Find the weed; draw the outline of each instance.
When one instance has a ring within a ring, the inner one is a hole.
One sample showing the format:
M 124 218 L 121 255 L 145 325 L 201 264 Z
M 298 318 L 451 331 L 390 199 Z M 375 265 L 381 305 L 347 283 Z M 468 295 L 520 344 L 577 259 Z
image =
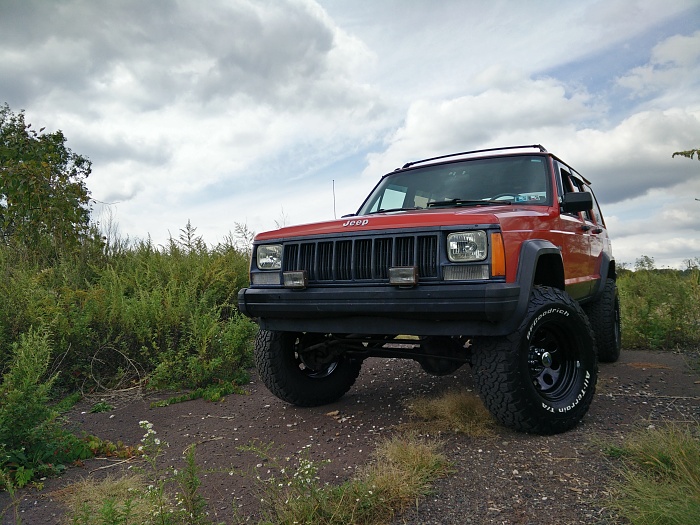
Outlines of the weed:
M 68 463 L 90 457 L 92 453 L 85 441 L 64 430 L 57 418 L 59 413 L 49 406 L 49 392 L 56 376 L 46 378 L 51 352 L 49 333 L 30 330 L 28 334 L 21 336 L 19 343 L 13 345 L 12 365 L 4 375 L 0 389 L 0 398 L 4 399 L 0 407 L 0 442 L 4 451 L 0 458 L 0 471 L 5 472 L 18 487 L 22 487 L 36 477 L 60 474 Z
M 636 272 L 623 272 L 618 279 L 621 306 L 623 346 L 629 347 L 673 349 L 679 347 L 692 347 L 700 343 L 700 309 L 696 308 L 700 301 L 700 271 L 696 268 L 683 271 L 665 270 L 657 270 L 647 264 L 639 266 Z
M 209 385 L 203 388 L 199 388 L 187 393 L 180 395 L 171 397 L 167 399 L 153 402 L 150 405 L 151 408 L 164 407 L 177 403 L 189 401 L 201 398 L 213 402 L 221 402 L 225 396 L 235 393 L 242 394 L 245 392 L 234 382 L 218 382 Z
M 73 392 L 62 399 L 54 405 L 54 409 L 59 413 L 63 413 L 68 411 L 74 406 L 81 400 L 83 396 L 80 392 Z
M 100 481 L 90 480 L 83 480 L 53 493 L 54 497 L 61 501 L 71 510 L 68 517 L 72 525 L 91 525 L 97 523 L 107 525 L 125 525 L 129 523 L 147 524 L 152 517 L 151 504 L 142 491 L 143 481 L 139 476 L 132 474 L 118 478 L 108 478 Z
M 185 453 L 185 467 L 181 470 L 161 466 L 161 457 L 169 444 L 160 440 L 152 423 L 143 420 L 139 424 L 145 432 L 137 449 L 147 466 L 134 468 L 130 474 L 117 479 L 109 478 L 101 481 L 87 480 L 72 485 L 53 494 L 69 508 L 69 517 L 73 525 L 87 525 L 97 523 L 108 525 L 125 525 L 130 522 L 142 525 L 210 525 L 206 512 L 206 502 L 199 492 L 200 484 L 200 469 L 195 460 L 195 446 L 190 446 Z
M 149 374 L 151 386 L 175 388 L 200 388 L 214 381 L 230 381 L 251 364 L 251 340 L 257 328 L 250 320 L 236 313 L 237 291 L 248 282 L 248 258 L 229 243 L 210 249 L 193 234 L 195 229 L 188 224 L 183 241 L 172 240 L 167 246 L 157 248 L 149 241 L 117 244 L 98 251 L 86 245 L 84 254 L 59 257 L 50 267 L 42 266 L 5 246 L 0 246 L 0 371 L 10 364 L 9 351 L 12 345 L 33 326 L 48 326 L 55 337 L 56 362 L 53 371 L 62 371 L 55 379 L 55 386 L 66 392 L 78 388 L 84 391 L 114 388 L 117 383 L 131 380 L 134 371 L 138 371 L 141 380 Z M 107 349 L 110 355 L 102 357 L 95 354 L 95 349 Z
M 280 524 L 305 524 L 338 525 L 350 523 L 358 525 L 373 525 L 389 521 L 394 514 L 402 510 L 428 492 L 432 482 L 449 471 L 447 460 L 439 451 L 439 442 L 429 441 L 410 434 L 385 441 L 375 450 L 372 463 L 360 470 L 357 476 L 339 485 L 322 484 L 318 475 L 319 469 L 323 462 L 317 463 L 310 460 L 308 447 L 299 451 L 295 463 L 288 456 L 283 463 L 270 453 L 272 445 L 263 446 L 257 445 L 242 448 L 259 455 L 264 461 L 258 465 L 256 474 L 263 514 L 263 523 Z
M 279 458 L 273 444 L 253 444 L 241 449 L 255 454 L 262 459 L 252 474 L 261 500 L 262 523 L 289 525 L 297 523 L 326 525 L 343 524 L 371 525 L 383 523 L 428 492 L 433 481 L 449 472 L 448 463 L 439 450 L 440 443 L 411 434 L 394 438 L 381 443 L 373 454 L 371 463 L 358 470 L 358 476 L 339 485 L 322 484 L 318 472 L 326 461 L 316 462 L 311 459 L 308 445 L 294 457 Z M 167 444 L 161 441 L 151 423 L 143 420 L 140 424 L 145 431 L 139 448 L 145 462 L 146 468 L 132 469 L 132 473 L 122 478 L 79 482 L 53 494 L 69 508 L 69 518 L 73 525 L 85 525 L 96 523 L 107 525 L 123 525 L 130 523 L 149 525 L 210 525 L 206 510 L 206 502 L 199 492 L 201 470 L 196 461 L 194 445 L 187 448 L 184 467 L 180 470 L 160 467 L 160 459 Z M 240 523 L 249 521 L 247 517 L 238 519 Z
M 621 471 L 623 482 L 612 490 L 613 494 L 611 505 L 620 515 L 634 525 L 678 525 L 695 523 L 700 513 L 700 426 L 686 427 L 675 425 L 662 428 L 654 428 L 632 434 L 622 446 L 622 451 L 612 455 L 622 458 L 623 464 Z
M 211 523 L 206 516 L 206 501 L 199 491 L 201 483 L 200 474 L 201 469 L 196 462 L 195 453 L 196 447 L 193 445 L 188 447 L 185 456 L 185 467 L 181 470 L 174 473 L 174 480 L 179 489 L 175 496 L 178 509 L 182 518 L 182 522 L 188 525 L 205 525 Z
M 494 420 L 479 398 L 475 394 L 464 391 L 459 392 L 448 392 L 436 398 L 426 397 L 420 397 L 412 400 L 408 403 L 408 407 L 412 414 L 423 420 L 424 424 L 409 423 L 408 428 L 415 427 L 420 428 L 428 426 L 433 432 L 446 431 L 451 431 L 463 433 L 475 437 L 492 436 L 496 425 Z
M 21 499 L 17 492 L 16 480 L 12 478 L 9 474 L 0 470 L 0 487 L 7 491 L 10 497 L 10 501 L 9 508 L 13 509 L 13 514 L 15 525 L 21 525 L 21 515 L 19 510 L 19 506 Z M 0 509 L 0 518 L 2 518 L 6 513 L 8 509 Z M 3 446 L 0 444 L 0 457 L 3 453 Z
M 108 412 L 114 409 L 114 407 L 108 403 L 104 401 L 101 401 L 96 403 L 90 408 L 90 413 L 95 413 Z

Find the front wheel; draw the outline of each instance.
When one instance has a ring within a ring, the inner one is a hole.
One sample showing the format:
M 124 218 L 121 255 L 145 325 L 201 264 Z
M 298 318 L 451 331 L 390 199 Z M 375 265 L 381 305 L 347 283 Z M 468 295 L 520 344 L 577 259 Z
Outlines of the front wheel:
M 319 406 L 335 401 L 344 395 L 354 383 L 359 374 L 362 364 L 360 360 L 351 358 L 344 354 L 340 354 L 333 357 L 322 358 L 325 339 L 323 334 L 284 332 L 260 330 L 255 341 L 254 354 L 256 367 L 261 378 L 269 390 L 280 399 L 299 406 Z
M 564 432 L 574 427 L 585 415 L 593 399 L 597 377 L 597 360 L 592 331 L 588 319 L 576 301 L 563 291 L 554 288 L 536 287 L 532 293 L 526 315 L 516 332 L 504 337 L 488 337 L 477 340 L 474 346 L 472 357 L 474 380 L 481 397 L 493 416 L 504 426 L 520 431 L 546 435 Z

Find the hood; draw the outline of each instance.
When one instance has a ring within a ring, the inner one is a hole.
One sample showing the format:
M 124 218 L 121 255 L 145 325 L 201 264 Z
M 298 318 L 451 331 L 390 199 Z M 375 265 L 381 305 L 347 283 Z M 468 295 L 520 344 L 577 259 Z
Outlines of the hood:
M 352 232 L 366 232 L 406 228 L 434 228 L 442 226 L 487 225 L 496 225 L 510 217 L 539 216 L 548 215 L 549 208 L 542 206 L 498 205 L 500 206 L 490 206 L 452 208 L 438 208 L 415 210 L 406 210 L 358 216 L 350 216 L 335 220 L 287 227 L 258 234 L 254 241 L 266 241 L 297 237 L 318 236 L 332 234 L 346 234 Z

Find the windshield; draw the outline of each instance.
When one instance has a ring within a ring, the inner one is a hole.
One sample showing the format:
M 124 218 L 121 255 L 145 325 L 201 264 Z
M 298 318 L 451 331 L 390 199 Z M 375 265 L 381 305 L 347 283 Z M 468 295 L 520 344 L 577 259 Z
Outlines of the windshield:
M 546 158 L 542 156 L 514 156 L 486 159 L 475 159 L 417 168 L 385 176 L 366 200 L 358 212 L 358 215 L 406 209 L 421 209 L 436 206 L 474 206 L 492 204 L 494 200 L 498 204 L 549 205 L 548 180 L 546 166 Z

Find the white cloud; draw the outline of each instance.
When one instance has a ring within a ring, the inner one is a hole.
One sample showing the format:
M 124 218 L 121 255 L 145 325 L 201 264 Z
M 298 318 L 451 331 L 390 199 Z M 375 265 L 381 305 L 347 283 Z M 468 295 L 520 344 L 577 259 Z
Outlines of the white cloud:
M 639 110 L 613 126 L 606 125 L 605 109 L 594 96 L 584 90 L 577 90 L 554 78 L 529 78 L 491 68 L 477 78 L 476 84 L 484 86 L 484 91 L 476 95 L 449 99 L 415 101 L 409 108 L 403 125 L 389 137 L 384 150 L 369 155 L 365 176 L 372 176 L 389 171 L 407 161 L 439 154 L 485 147 L 540 143 L 570 163 L 592 182 L 614 238 L 615 251 L 622 261 L 632 261 L 642 253 L 658 257 L 659 263 L 675 267 L 685 258 L 696 256 L 700 242 L 700 203 L 688 197 L 688 192 L 700 194 L 700 169 L 697 163 L 672 157 L 672 152 L 695 146 L 700 133 L 700 112 L 672 106 L 664 110 Z
M 677 104 L 689 104 L 698 109 L 699 96 L 697 92 L 700 87 L 700 30 L 689 36 L 681 35 L 675 35 L 666 39 L 655 46 L 652 50 L 650 60 L 647 64 L 633 69 L 625 75 L 617 79 L 617 84 L 630 90 L 633 97 L 638 98 L 660 94 L 667 105 L 670 98 Z
M 26 109 L 28 123 L 64 131 L 71 149 L 94 160 L 88 185 L 97 199 L 116 202 L 116 219 L 128 235 L 164 240 L 190 220 L 208 240 L 221 239 L 236 222 L 247 222 L 256 230 L 273 227 L 283 208 L 292 223 L 332 217 L 332 180 L 336 183 L 337 215 L 353 212 L 379 176 L 410 160 L 481 147 L 542 143 L 591 179 L 616 237 L 616 250 L 639 249 L 638 231 L 653 232 L 661 255 L 665 238 L 688 239 L 676 252 L 693 249 L 698 232 L 696 208 L 674 204 L 698 179 L 698 162 L 671 158 L 671 152 L 696 147 L 700 129 L 700 32 L 669 29 L 699 14 L 695 0 L 661 3 L 654 0 L 589 0 L 568 4 L 550 0 L 531 2 L 400 1 L 280 0 L 213 0 L 207 3 L 73 0 L 48 3 L 36 0 L 0 4 L 0 91 L 13 110 Z M 597 66 L 597 56 L 607 57 L 591 82 L 582 74 L 575 83 L 565 72 L 581 59 Z M 646 59 L 626 62 L 631 44 L 648 52 Z
M 666 237 L 662 239 L 644 234 L 640 234 L 614 239 L 613 248 L 617 263 L 626 263 L 632 267 L 635 261 L 643 255 L 651 256 L 654 260 L 657 268 L 683 268 L 685 260 L 692 259 L 700 255 L 700 240 L 695 236 L 687 236 L 693 231 L 678 231 L 676 236 Z
M 693 35 L 688 36 L 680 35 L 675 35 L 657 44 L 652 51 L 651 62 L 658 65 L 671 64 L 676 66 L 687 67 L 697 66 L 700 61 L 700 31 L 696 31 Z
M 0 37 L 0 62 L 4 72 L 0 87 L 18 78 L 26 87 L 12 104 L 28 105 L 28 121 L 64 130 L 72 148 L 94 160 L 89 185 L 96 200 L 121 202 L 119 216 L 162 213 L 161 206 L 196 206 L 196 196 L 215 186 L 233 198 L 249 180 L 278 179 L 281 186 L 371 141 L 389 124 L 388 106 L 376 90 L 354 80 L 361 68 L 370 67 L 376 56 L 361 41 L 339 28 L 317 4 L 306 0 L 262 3 L 243 0 L 202 5 L 187 2 L 168 4 L 164 12 L 139 2 L 101 4 L 80 1 L 48 5 L 29 2 L 18 10 L 33 21 L 40 10 L 55 23 L 46 24 L 44 16 L 37 20 L 40 27 L 26 33 L 11 31 Z M 136 220 L 136 232 L 145 237 L 144 220 Z M 76 17 L 76 11 L 80 12 L 73 25 L 60 23 Z M 31 61 L 24 53 L 31 49 Z
M 673 152 L 685 149 L 700 136 L 700 112 L 690 113 L 677 108 L 664 111 L 645 111 L 634 114 L 611 129 L 596 129 L 586 128 L 567 135 L 563 140 L 553 140 L 576 168 L 593 181 L 602 202 L 613 203 L 641 195 L 652 189 L 669 187 L 697 177 L 697 167 L 689 163 L 683 163 L 671 158 Z
M 587 104 L 589 97 L 588 93 L 575 91 L 567 92 L 567 87 L 559 81 L 549 78 L 531 79 L 490 68 L 475 80 L 479 84 L 494 83 L 497 87 L 488 89 L 476 95 L 444 100 L 422 100 L 414 102 L 409 108 L 404 124 L 388 140 L 388 146 L 383 152 L 370 155 L 365 174 L 374 174 L 387 171 L 407 161 L 434 155 L 483 147 L 538 143 L 568 130 L 574 121 L 590 119 L 596 110 Z

